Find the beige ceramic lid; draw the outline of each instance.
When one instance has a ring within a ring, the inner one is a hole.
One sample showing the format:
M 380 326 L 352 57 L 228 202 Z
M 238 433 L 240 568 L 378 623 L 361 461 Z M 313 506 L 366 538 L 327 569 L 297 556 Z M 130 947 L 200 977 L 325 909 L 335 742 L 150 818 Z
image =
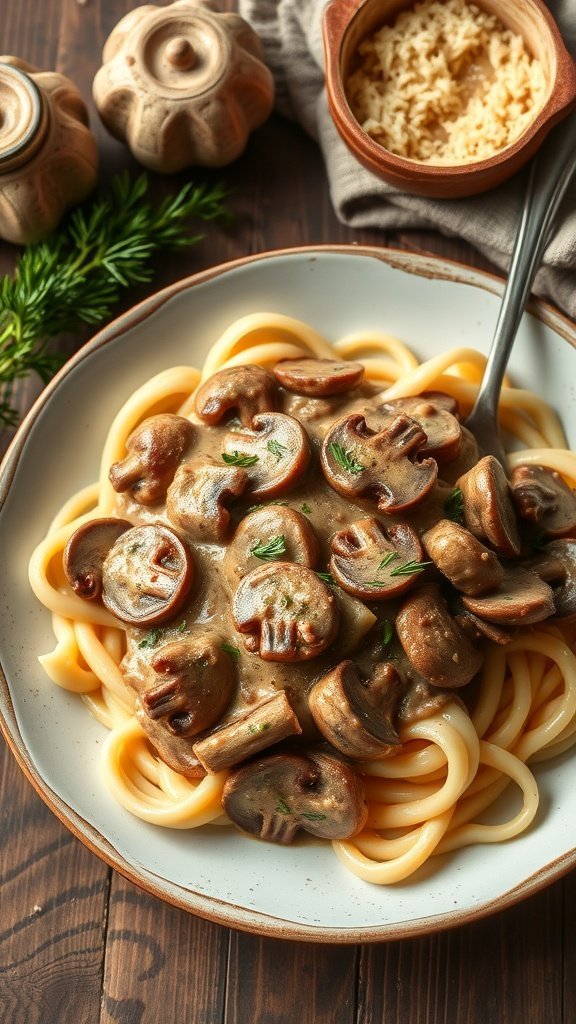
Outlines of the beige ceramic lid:
M 4 171 L 7 165 L 15 166 L 31 156 L 38 144 L 43 122 L 44 105 L 41 92 L 34 81 L 21 70 L 9 64 L 0 63 L 0 165 Z

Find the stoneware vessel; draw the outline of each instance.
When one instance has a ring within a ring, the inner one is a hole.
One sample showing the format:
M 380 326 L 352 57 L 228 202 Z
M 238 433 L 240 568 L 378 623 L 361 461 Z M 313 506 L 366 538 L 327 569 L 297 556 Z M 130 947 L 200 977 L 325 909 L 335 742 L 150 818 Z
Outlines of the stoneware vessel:
M 179 0 L 168 7 L 144 6 L 136 8 L 120 21 L 107 40 L 103 52 L 103 64 L 93 83 L 94 98 L 101 117 L 111 134 L 128 144 L 134 157 L 148 169 L 171 174 L 191 165 L 223 166 L 237 158 L 245 148 L 251 131 L 263 123 L 273 109 L 274 89 L 272 74 L 262 61 L 259 37 L 241 17 L 232 13 L 217 13 L 206 0 Z
M 527 128 L 513 143 L 486 159 L 459 165 L 437 165 L 424 163 L 394 155 L 370 137 L 354 116 L 349 105 L 345 87 L 359 44 L 383 24 L 392 23 L 400 11 L 413 5 L 412 0 L 332 0 L 325 11 L 323 27 L 328 101 L 333 120 L 345 143 L 362 164 L 379 177 L 404 191 L 431 197 L 455 198 L 483 192 L 503 182 L 523 166 L 534 154 L 551 128 L 569 112 L 576 102 L 576 66 L 565 46 L 558 27 L 542 0 L 478 0 L 478 6 L 490 14 L 496 15 L 506 26 L 524 38 L 528 51 L 542 62 L 547 84 L 547 97 L 539 112 Z
M 98 153 L 96 141 L 89 129 L 87 109 L 74 83 L 62 74 L 50 71 L 42 71 L 13 56 L 0 56 L 0 237 L 13 243 L 31 243 L 39 240 L 55 228 L 68 208 L 85 199 L 95 186 L 98 172 Z

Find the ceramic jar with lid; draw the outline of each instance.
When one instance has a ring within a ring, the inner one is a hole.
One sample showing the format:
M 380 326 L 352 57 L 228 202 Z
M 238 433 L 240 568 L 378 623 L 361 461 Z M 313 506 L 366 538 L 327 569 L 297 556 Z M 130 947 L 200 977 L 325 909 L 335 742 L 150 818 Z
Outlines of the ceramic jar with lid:
M 230 163 L 242 153 L 252 130 L 264 122 L 272 110 L 274 95 L 273 76 L 262 60 L 260 39 L 248 23 L 237 14 L 216 12 L 207 0 L 178 0 L 167 7 L 145 6 L 136 8 L 120 21 L 106 42 L 103 53 L 103 64 L 93 82 L 93 94 L 100 115 L 111 134 L 128 144 L 134 157 L 145 167 L 158 172 L 173 173 L 194 165 L 217 167 Z
M 52 71 L 43 72 L 14 56 L 0 56 L 0 237 L 10 242 L 25 244 L 40 240 L 56 227 L 67 209 L 86 198 L 95 186 L 98 172 L 98 151 L 96 141 L 89 129 L 87 109 L 75 85 L 64 75 Z

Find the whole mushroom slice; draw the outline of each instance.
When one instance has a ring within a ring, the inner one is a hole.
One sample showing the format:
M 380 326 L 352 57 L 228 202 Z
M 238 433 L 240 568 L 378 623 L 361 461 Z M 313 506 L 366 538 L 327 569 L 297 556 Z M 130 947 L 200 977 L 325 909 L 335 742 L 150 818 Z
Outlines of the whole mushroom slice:
M 518 566 L 505 567 L 504 579 L 496 590 L 484 595 L 475 597 L 462 596 L 463 606 L 483 620 L 506 626 L 520 626 L 542 621 L 555 614 L 554 596 L 551 587 L 534 573 Z
M 290 360 L 283 360 L 274 367 L 272 372 L 279 383 L 288 390 L 303 395 L 319 398 L 346 393 L 356 387 L 364 377 L 364 366 L 360 363 L 348 361 L 308 358 Z
M 156 626 L 168 621 L 178 613 L 190 591 L 194 578 L 194 567 L 190 550 L 172 529 L 160 523 L 156 523 L 132 528 L 124 532 L 110 549 L 103 563 L 102 586 L 102 600 L 106 607 L 123 622 L 140 627 Z
M 389 415 L 403 412 L 418 423 L 426 434 L 426 439 L 419 453 L 419 458 L 431 456 L 439 462 L 449 462 L 457 458 L 460 453 L 462 441 L 462 431 L 460 423 L 456 416 L 448 409 L 443 401 L 435 401 L 432 393 L 428 395 L 415 396 L 396 399 L 383 403 L 379 409 Z M 447 400 L 450 396 L 444 396 Z
M 374 757 L 383 757 L 390 753 L 400 742 L 395 726 L 395 718 L 403 688 L 400 677 L 391 663 L 378 664 L 371 678 L 363 683 L 352 660 L 345 660 L 314 684 L 309 694 L 309 706 L 317 727 L 326 740 L 336 749 L 348 757 L 355 759 L 366 759 Z
M 426 435 L 418 423 L 403 414 L 393 417 L 376 433 L 369 429 L 363 415 L 356 413 L 339 420 L 326 435 L 322 446 L 321 461 L 324 474 L 329 484 L 340 493 L 349 497 L 369 496 L 376 499 L 379 510 L 389 514 L 413 508 L 429 494 L 437 478 L 438 468 L 434 459 L 416 460 L 426 440 Z
M 319 541 L 308 519 L 301 513 L 289 507 L 277 505 L 266 505 L 248 514 L 239 524 L 227 549 L 224 561 L 224 568 L 231 585 L 235 586 L 245 576 L 264 561 L 288 561 L 314 568 L 318 565 L 320 550 Z
M 484 457 L 471 469 L 458 479 L 457 484 L 462 494 L 465 524 L 472 534 L 481 540 L 485 541 L 500 554 L 506 557 L 515 557 L 520 553 L 521 542 L 515 509 L 512 503 L 510 486 L 500 462 L 494 457 L 489 455 Z
M 422 547 L 415 531 L 407 524 L 402 523 L 385 526 L 373 517 L 367 517 L 356 521 L 334 535 L 331 540 L 332 555 L 329 564 L 330 571 L 339 585 L 353 596 L 368 600 L 385 600 L 404 592 L 419 575 L 424 566 L 422 560 Z
M 496 624 L 480 618 L 464 608 L 455 613 L 455 618 L 457 622 L 470 637 L 475 642 L 486 640 L 501 645 L 506 645 L 511 642 L 515 631 L 513 627 L 506 629 Z
M 496 588 L 502 583 L 504 571 L 495 553 L 482 544 L 469 530 L 450 520 L 443 519 L 423 534 L 422 542 L 429 557 L 444 576 L 462 593 L 473 596 L 480 595 Z
M 178 466 L 192 439 L 194 428 L 186 418 L 170 414 L 158 414 L 143 421 L 126 439 L 127 457 L 109 467 L 109 480 L 118 494 L 129 490 L 137 503 L 147 506 L 160 502 L 164 497 Z
M 576 540 L 567 538 L 552 541 L 545 545 L 541 553 L 523 565 L 551 586 L 553 594 L 555 617 L 566 621 L 576 617 Z
M 242 580 L 233 598 L 232 611 L 234 622 L 239 632 L 247 634 L 245 646 L 248 651 L 258 654 L 264 661 L 297 662 L 313 659 L 329 647 L 336 635 L 339 620 L 338 605 L 328 586 L 308 567 L 284 562 L 275 562 L 254 570 Z
M 542 466 L 522 465 L 515 468 L 511 475 L 512 498 L 517 512 L 521 518 L 534 522 L 545 535 L 553 538 L 576 535 L 576 492 L 569 487 L 558 472 Z
M 223 441 L 222 458 L 228 465 L 239 465 L 247 469 L 251 494 L 256 498 L 273 498 L 285 493 L 298 483 L 308 467 L 311 453 L 308 437 L 302 425 L 294 418 L 285 414 L 272 412 L 255 415 L 252 420 L 252 429 L 227 433 Z
M 137 695 L 135 706 L 135 715 L 160 760 L 167 764 L 172 770 L 188 778 L 201 778 L 206 775 L 206 771 L 193 751 L 194 737 L 178 737 L 171 734 L 160 720 L 153 720 L 142 707 L 141 696 Z
M 244 468 L 224 465 L 207 455 L 202 455 L 180 466 L 167 492 L 166 509 L 169 519 L 192 539 L 198 541 L 219 542 L 224 540 L 228 532 L 230 521 L 229 505 L 242 495 L 248 484 L 248 474 Z
M 63 555 L 63 566 L 66 577 L 74 592 L 80 597 L 86 600 L 97 600 L 101 597 L 103 563 L 109 551 L 121 535 L 131 527 L 131 523 L 123 519 L 108 517 L 90 520 L 75 530 L 67 542 Z
M 149 718 L 162 724 L 172 736 L 183 737 L 193 736 L 213 726 L 224 714 L 234 694 L 236 687 L 236 670 L 232 658 L 222 649 L 222 641 L 214 636 L 177 640 L 165 645 L 155 653 L 151 661 L 151 667 L 159 679 L 140 695 L 142 709 Z
M 299 722 L 284 691 L 280 691 L 250 711 L 195 743 L 194 752 L 207 772 L 214 773 L 233 767 L 271 746 L 289 737 L 301 734 L 302 730 Z
M 419 674 L 434 685 L 449 688 L 458 688 L 470 682 L 483 663 L 483 656 L 450 612 L 438 584 L 430 583 L 421 587 L 406 598 L 398 613 L 396 620 L 396 631 L 401 644 L 409 660 Z
M 197 416 L 204 422 L 211 425 L 218 424 L 226 414 L 236 414 L 244 426 L 251 427 L 254 415 L 276 410 L 278 390 L 274 377 L 260 365 L 249 365 L 229 367 L 218 371 L 206 380 L 197 390 L 194 400 L 194 406 Z
M 475 437 L 468 428 L 461 424 L 461 442 L 460 451 L 457 457 L 450 462 L 444 462 L 439 473 L 441 479 L 447 483 L 456 484 L 457 480 L 465 473 L 476 465 L 480 458 L 480 450 Z
M 361 830 L 367 817 L 363 780 L 354 770 L 337 759 L 321 752 L 307 754 L 287 753 L 271 754 L 248 763 L 233 773 L 225 783 L 222 800 L 224 809 L 230 818 L 240 829 L 267 841 L 289 844 L 301 828 L 317 837 L 333 840 L 350 838 Z

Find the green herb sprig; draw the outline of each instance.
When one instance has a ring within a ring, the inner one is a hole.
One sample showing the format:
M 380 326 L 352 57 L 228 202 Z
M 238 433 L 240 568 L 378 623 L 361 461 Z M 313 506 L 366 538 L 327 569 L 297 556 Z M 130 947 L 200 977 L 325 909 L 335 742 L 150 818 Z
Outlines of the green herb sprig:
M 329 446 L 331 452 L 334 458 L 345 471 L 355 475 L 361 472 L 365 469 L 364 465 L 359 463 L 352 451 L 346 451 L 338 442 L 332 442 Z
M 51 341 L 57 335 L 77 329 L 80 322 L 96 326 L 109 318 L 123 291 L 130 286 L 150 281 L 153 276 L 152 256 L 160 250 L 172 250 L 193 245 L 203 236 L 190 232 L 191 217 L 209 221 L 225 215 L 224 201 L 227 193 L 222 185 L 187 184 L 176 194 L 155 205 L 147 198 L 148 178 L 143 174 L 134 179 L 124 172 L 112 179 L 108 192 L 75 208 L 47 240 L 26 247 L 19 258 L 13 274 L 4 276 L 0 283 L 0 426 L 15 425 L 18 416 L 11 399 L 15 382 L 35 371 L 45 384 L 66 358 L 51 349 Z
M 251 554 L 263 561 L 271 561 L 280 557 L 286 553 L 285 535 L 280 535 L 273 538 L 265 544 L 258 544 L 251 549 Z

